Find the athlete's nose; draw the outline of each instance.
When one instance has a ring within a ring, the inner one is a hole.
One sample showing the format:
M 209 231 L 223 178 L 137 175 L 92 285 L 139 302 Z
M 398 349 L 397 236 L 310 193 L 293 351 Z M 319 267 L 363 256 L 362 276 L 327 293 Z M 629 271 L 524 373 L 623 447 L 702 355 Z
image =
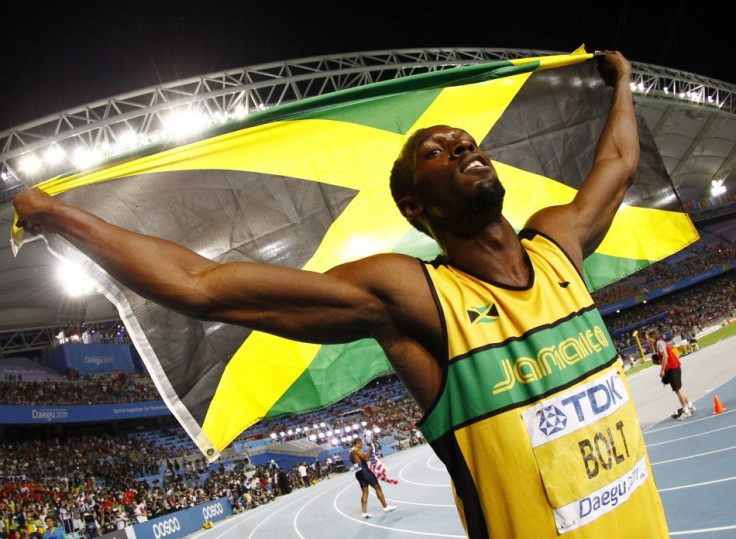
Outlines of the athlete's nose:
M 474 143 L 466 139 L 461 139 L 456 142 L 453 148 L 452 154 L 455 156 L 459 156 L 466 152 L 470 152 L 475 151 L 476 147 Z

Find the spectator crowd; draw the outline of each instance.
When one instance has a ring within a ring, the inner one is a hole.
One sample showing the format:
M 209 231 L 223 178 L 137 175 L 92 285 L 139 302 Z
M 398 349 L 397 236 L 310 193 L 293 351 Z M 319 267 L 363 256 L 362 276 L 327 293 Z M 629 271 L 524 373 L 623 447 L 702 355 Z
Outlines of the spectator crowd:
M 347 469 L 338 452 L 331 453 L 322 461 L 303 462 L 284 470 L 274 462 L 253 466 L 246 457 L 230 466 L 208 464 L 199 453 L 173 454 L 168 446 L 156 443 L 156 438 L 123 433 L 97 433 L 0 441 L 0 519 L 9 537 L 19 537 L 20 529 L 42 537 L 44 519 L 50 515 L 67 531 L 93 537 L 148 519 L 227 496 L 235 512 L 243 511 L 272 501 L 299 488 L 304 488 Z M 388 430 L 408 440 L 418 440 L 415 423 L 420 419 L 420 412 L 401 384 L 391 376 L 379 383 L 375 382 L 309 419 L 320 422 L 335 432 L 354 423 L 356 406 L 360 403 L 361 418 L 369 420 L 372 427 Z M 239 437 L 244 441 L 254 432 L 263 433 L 272 428 L 288 428 L 292 424 L 304 424 L 304 418 L 293 416 L 254 426 Z M 58 385 L 96 383 L 100 380 L 82 380 L 73 382 L 58 382 Z M 35 382 L 0 382 L 4 386 L 31 385 Z M 44 397 L 59 398 L 59 391 L 46 391 Z

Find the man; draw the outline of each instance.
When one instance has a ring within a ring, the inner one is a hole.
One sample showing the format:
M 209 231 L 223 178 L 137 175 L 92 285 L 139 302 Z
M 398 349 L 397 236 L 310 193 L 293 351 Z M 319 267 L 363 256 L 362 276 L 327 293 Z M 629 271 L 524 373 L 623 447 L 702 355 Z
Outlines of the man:
M 663 510 L 653 482 L 640 429 L 625 380 L 615 364 L 616 352 L 581 278 L 583 261 L 602 241 L 638 166 L 639 143 L 630 85 L 630 64 L 619 52 L 608 51 L 600 61 L 601 74 L 614 91 L 610 111 L 596 148 L 591 172 L 571 203 L 538 211 L 526 223 L 527 232 L 519 236 L 501 213 L 504 190 L 492 163 L 466 131 L 442 125 L 420 130 L 409 139 L 392 170 L 391 189 L 399 210 L 417 228 L 434 237 L 445 255 L 431 265 L 401 254 L 380 254 L 336 267 L 322 274 L 250 263 L 217 264 L 176 244 L 117 228 L 84 211 L 56 201 L 35 189 L 14 198 L 20 225 L 31 233 L 56 232 L 74 244 L 123 284 L 146 297 L 190 316 L 236 324 L 296 340 L 325 344 L 373 338 L 381 345 L 394 369 L 425 413 L 421 428 L 452 476 L 459 513 L 470 537 L 543 537 L 565 532 L 567 537 L 633 536 L 664 537 L 667 533 Z
M 117 509 L 114 518 L 114 522 L 116 530 L 122 530 L 126 527 L 129 520 L 127 514 L 126 514 L 122 505 L 117 507 Z
M 356 438 L 353 443 L 353 446 L 349 454 L 349 458 L 352 463 L 358 465 L 358 469 L 355 474 L 356 479 L 361 489 L 361 505 L 363 518 L 369 518 L 373 515 L 367 512 L 367 506 L 369 487 L 373 487 L 377 497 L 382 505 L 384 512 L 391 512 L 397 508 L 387 504 L 381 487 L 375 475 L 371 470 L 369 466 L 369 460 L 374 448 L 372 446 L 369 452 L 363 452 L 362 448 L 363 444 L 362 439 Z
M 145 522 L 148 520 L 146 503 L 144 497 L 139 497 L 134 508 L 134 515 L 136 522 L 140 523 Z
M 306 463 L 303 462 L 298 465 L 298 472 L 302 483 L 304 487 L 310 486 L 309 478 Z
M 660 377 L 665 385 L 669 384 L 673 391 L 677 396 L 681 407 L 671 416 L 678 420 L 683 420 L 689 418 L 696 409 L 682 389 L 681 364 L 678 357 L 670 346 L 664 339 L 660 338 L 659 332 L 655 329 L 650 329 L 646 334 L 649 343 L 653 354 L 654 363 L 660 366 Z

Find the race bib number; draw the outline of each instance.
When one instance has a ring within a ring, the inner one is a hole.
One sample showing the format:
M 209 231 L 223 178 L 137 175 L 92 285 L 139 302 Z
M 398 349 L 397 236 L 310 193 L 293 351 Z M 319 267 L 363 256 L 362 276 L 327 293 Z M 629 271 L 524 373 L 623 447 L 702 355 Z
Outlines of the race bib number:
M 644 443 L 634 406 L 620 372 L 613 367 L 594 379 L 549 398 L 524 411 L 522 415 L 541 474 L 545 489 L 553 509 L 558 532 L 563 533 L 580 527 L 615 509 L 629 498 L 633 492 L 643 484 L 648 476 Z

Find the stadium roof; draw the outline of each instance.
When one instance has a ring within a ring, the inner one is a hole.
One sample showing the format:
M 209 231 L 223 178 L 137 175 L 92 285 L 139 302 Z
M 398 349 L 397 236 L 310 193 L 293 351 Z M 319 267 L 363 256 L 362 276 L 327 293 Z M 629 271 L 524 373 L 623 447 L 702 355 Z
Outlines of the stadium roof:
M 207 125 L 232 119 L 251 110 L 274 106 L 302 98 L 421 72 L 502 59 L 552 54 L 548 51 L 467 48 L 413 49 L 325 56 L 267 64 L 205 75 L 108 98 L 36 120 L 0 133 L 0 236 L 8 238 L 0 250 L 0 337 L 0 356 L 41 347 L 48 343 L 49 329 L 86 320 L 89 324 L 118 319 L 112 304 L 99 295 L 71 298 L 54 277 L 60 264 L 38 242 L 25 246 L 21 258 L 13 258 L 9 245 L 13 195 L 52 176 L 86 164 L 74 163 L 75 158 L 112 158 L 131 149 L 131 140 L 144 144 L 166 137 L 166 120 L 171 110 L 183 111 Z M 648 64 L 633 63 L 635 99 L 655 139 L 665 165 L 683 202 L 710 198 L 714 181 L 732 195 L 736 190 L 736 86 L 694 74 Z M 736 211 L 735 203 L 690 211 L 694 220 L 704 220 Z

